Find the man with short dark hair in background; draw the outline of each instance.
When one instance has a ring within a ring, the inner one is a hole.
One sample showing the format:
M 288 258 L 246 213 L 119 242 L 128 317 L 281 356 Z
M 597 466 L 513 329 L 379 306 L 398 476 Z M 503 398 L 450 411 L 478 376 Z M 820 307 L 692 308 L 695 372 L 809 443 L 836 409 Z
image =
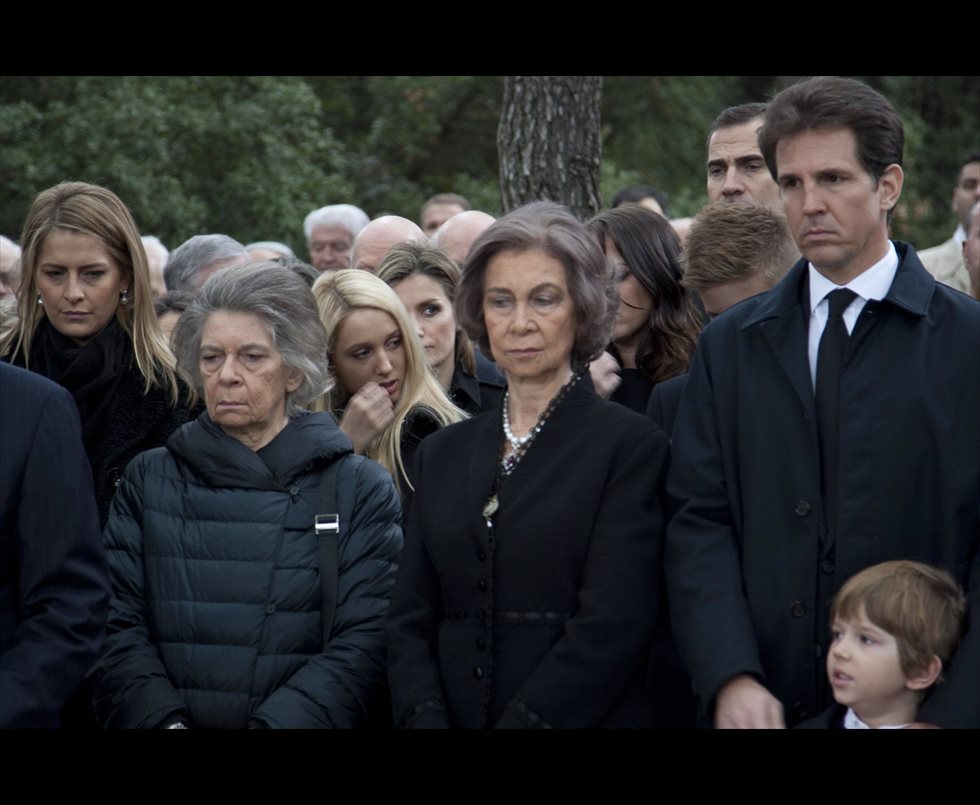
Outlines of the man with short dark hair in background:
M 710 203 L 747 203 L 781 209 L 778 188 L 768 171 L 758 144 L 758 131 L 765 122 L 766 104 L 750 103 L 728 108 L 719 114 L 710 127 L 707 144 L 707 193 Z
M 970 155 L 960 166 L 956 185 L 953 190 L 951 207 L 958 220 L 958 225 L 951 238 L 943 244 L 919 252 L 919 256 L 924 266 L 937 280 L 966 293 L 970 293 L 970 280 L 963 258 L 962 245 L 966 237 L 969 213 L 972 206 L 980 200 L 980 152 Z
M 453 193 L 439 193 L 426 200 L 420 211 L 420 225 L 426 236 L 430 236 L 446 221 L 454 215 L 471 209 L 471 205 L 463 196 Z

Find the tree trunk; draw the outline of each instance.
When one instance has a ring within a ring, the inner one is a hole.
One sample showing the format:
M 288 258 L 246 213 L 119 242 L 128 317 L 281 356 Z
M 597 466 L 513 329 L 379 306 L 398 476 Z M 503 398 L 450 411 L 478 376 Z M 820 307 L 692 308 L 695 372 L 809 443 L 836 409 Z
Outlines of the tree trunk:
M 504 97 L 497 139 L 499 157 L 502 206 L 506 212 L 534 200 L 551 200 L 567 205 L 575 215 L 584 220 L 598 211 L 601 155 L 600 122 L 602 76 L 507 76 L 505 80 Z

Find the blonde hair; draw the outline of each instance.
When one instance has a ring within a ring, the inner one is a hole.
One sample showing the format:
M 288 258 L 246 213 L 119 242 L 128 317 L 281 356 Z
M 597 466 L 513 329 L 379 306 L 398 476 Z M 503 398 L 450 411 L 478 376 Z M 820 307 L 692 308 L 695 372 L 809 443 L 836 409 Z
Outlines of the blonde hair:
M 400 444 L 402 428 L 408 416 L 419 408 L 432 415 L 441 427 L 467 418 L 467 414 L 458 408 L 449 400 L 438 381 L 428 369 L 422 350 L 407 312 L 395 292 L 382 280 L 370 273 L 359 269 L 343 269 L 328 275 L 321 275 L 312 287 L 320 317 L 327 334 L 329 355 L 333 355 L 340 325 L 352 311 L 366 308 L 379 310 L 390 315 L 400 329 L 405 352 L 405 375 L 401 393 L 394 407 L 394 421 L 368 447 L 366 455 L 382 465 L 396 478 L 401 477 L 409 488 L 413 488 L 407 476 L 401 455 Z M 339 417 L 349 398 L 357 389 L 345 389 L 337 382 L 333 390 L 322 397 L 322 407 L 330 410 Z
M 63 182 L 40 193 L 35 199 L 27 216 L 21 238 L 23 277 L 18 296 L 18 319 L 15 327 L 0 338 L 0 355 L 14 356 L 19 352 L 27 369 L 31 343 L 44 312 L 43 307 L 37 304 L 37 260 L 45 239 L 50 232 L 57 229 L 85 234 L 98 240 L 129 280 L 129 301 L 118 306 L 115 317 L 131 339 L 136 363 L 145 380 L 144 394 L 157 384 L 169 389 L 174 405 L 178 400 L 178 385 L 175 360 L 160 329 L 154 308 L 147 257 L 138 231 L 129 210 L 113 192 L 100 186 L 79 182 Z

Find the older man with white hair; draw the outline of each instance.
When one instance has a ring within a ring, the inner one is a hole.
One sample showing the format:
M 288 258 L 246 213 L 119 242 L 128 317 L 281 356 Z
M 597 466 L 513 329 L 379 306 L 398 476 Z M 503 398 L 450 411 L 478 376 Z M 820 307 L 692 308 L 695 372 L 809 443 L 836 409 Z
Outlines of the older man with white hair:
M 229 236 L 221 234 L 206 234 L 191 237 L 172 252 L 164 270 L 164 279 L 168 290 L 196 292 L 211 275 L 222 269 L 247 263 L 251 260 L 250 255 L 242 244 Z
M 337 204 L 322 207 L 309 213 L 304 220 L 304 231 L 306 238 L 311 262 L 318 271 L 337 270 L 351 266 L 351 250 L 355 237 L 370 222 L 367 213 L 352 204 Z
M 147 258 L 150 275 L 150 284 L 155 298 L 159 299 L 167 293 L 167 288 L 164 276 L 164 271 L 169 258 L 169 251 L 158 237 L 151 235 L 146 235 L 141 238 Z
M 14 295 L 19 285 L 19 271 L 17 267 L 21 254 L 21 249 L 14 241 L 0 234 L 0 299 Z

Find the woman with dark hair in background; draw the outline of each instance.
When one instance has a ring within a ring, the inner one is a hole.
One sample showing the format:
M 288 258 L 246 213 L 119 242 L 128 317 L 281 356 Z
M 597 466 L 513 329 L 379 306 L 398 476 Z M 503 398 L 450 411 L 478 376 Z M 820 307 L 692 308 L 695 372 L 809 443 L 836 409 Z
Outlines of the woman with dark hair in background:
M 679 260 L 679 241 L 669 223 L 661 216 L 643 207 L 627 204 L 611 210 L 602 211 L 587 223 L 615 270 L 620 300 L 610 351 L 621 367 L 621 383 L 609 398 L 641 413 L 645 412 L 650 392 L 655 384 L 686 372 L 704 322 L 703 317 L 690 294 L 681 284 L 682 270 Z
M 502 377 L 492 364 L 478 356 L 471 341 L 458 323 L 453 309 L 460 278 L 460 270 L 453 261 L 441 252 L 417 243 L 397 245 L 389 251 L 375 273 L 394 289 L 417 327 L 429 367 L 453 402 L 471 415 L 499 407 L 503 392 Z

